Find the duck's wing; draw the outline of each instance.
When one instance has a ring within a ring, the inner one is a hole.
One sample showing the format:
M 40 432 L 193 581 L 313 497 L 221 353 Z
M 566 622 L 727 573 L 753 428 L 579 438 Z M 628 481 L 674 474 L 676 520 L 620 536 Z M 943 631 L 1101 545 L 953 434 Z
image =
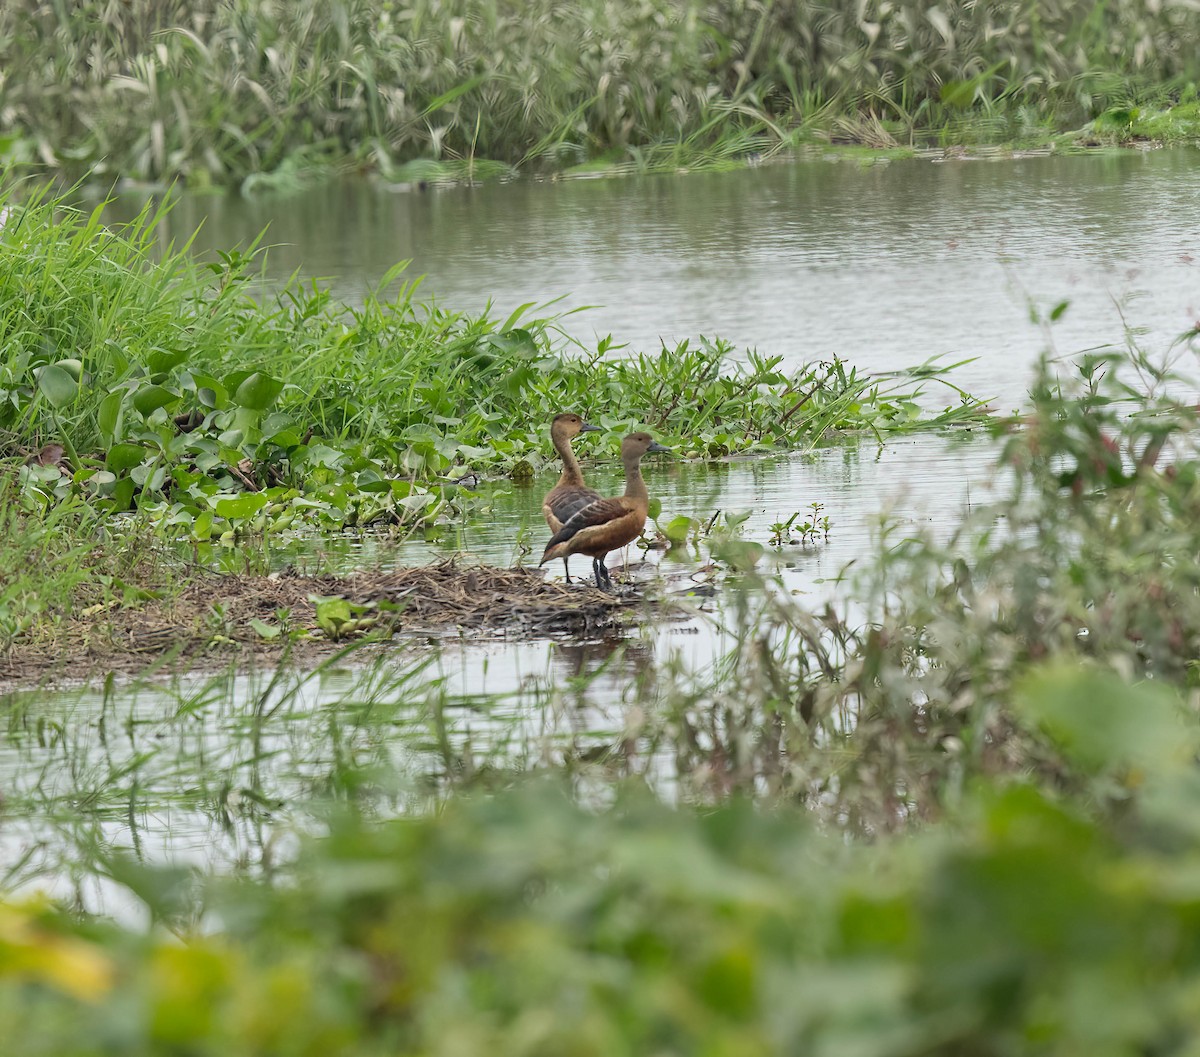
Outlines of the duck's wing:
M 581 487 L 568 489 L 557 495 L 551 494 L 544 505 L 543 512 L 549 511 L 561 528 L 578 512 L 603 498 L 599 493 L 591 489 Z
M 599 498 L 583 506 L 572 515 L 552 537 L 547 546 L 547 551 L 556 546 L 572 539 L 581 532 L 598 529 L 623 519 L 633 512 L 635 506 L 623 498 Z

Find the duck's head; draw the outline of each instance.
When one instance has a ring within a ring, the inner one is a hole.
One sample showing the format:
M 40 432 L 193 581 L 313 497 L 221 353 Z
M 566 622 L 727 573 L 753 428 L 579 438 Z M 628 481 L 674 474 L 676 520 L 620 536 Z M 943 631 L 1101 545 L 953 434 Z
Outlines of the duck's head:
M 646 454 L 655 452 L 670 453 L 670 449 L 656 442 L 649 433 L 637 432 L 627 435 L 622 442 L 622 457 L 640 458 Z
M 586 423 L 579 415 L 572 413 L 560 413 L 553 418 L 552 425 L 552 433 L 572 438 L 582 433 L 601 431 L 601 427 Z

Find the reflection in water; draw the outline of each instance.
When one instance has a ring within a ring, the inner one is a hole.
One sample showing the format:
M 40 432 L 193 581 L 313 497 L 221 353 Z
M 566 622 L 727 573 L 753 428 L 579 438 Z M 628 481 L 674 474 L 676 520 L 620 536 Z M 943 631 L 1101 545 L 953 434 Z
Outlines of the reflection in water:
M 884 371 L 921 363 L 934 356 L 979 358 L 959 372 L 966 389 L 1007 409 L 1020 404 L 1044 336 L 1029 320 L 1027 295 L 1045 310 L 1066 299 L 1072 307 L 1055 327 L 1055 344 L 1063 353 L 1123 340 L 1123 320 L 1114 302 L 1124 302 L 1127 322 L 1147 329 L 1146 348 L 1162 351 L 1200 315 L 1200 152 L 1171 150 L 979 161 L 898 161 L 887 164 L 810 160 L 727 173 L 496 185 L 397 194 L 364 182 L 333 185 L 286 197 L 183 197 L 163 233 L 180 242 L 204 221 L 196 245 L 201 252 L 243 244 L 269 225 L 270 274 L 328 277 L 337 296 L 355 303 L 399 260 L 412 259 L 410 274 L 427 276 L 421 289 L 445 307 L 479 312 L 491 300 L 502 318 L 518 305 L 566 297 L 559 307 L 596 306 L 566 324 L 577 337 L 609 333 L 639 349 L 707 334 L 799 363 L 837 355 L 865 370 Z M 128 216 L 138 205 L 132 199 L 115 205 L 113 216 Z

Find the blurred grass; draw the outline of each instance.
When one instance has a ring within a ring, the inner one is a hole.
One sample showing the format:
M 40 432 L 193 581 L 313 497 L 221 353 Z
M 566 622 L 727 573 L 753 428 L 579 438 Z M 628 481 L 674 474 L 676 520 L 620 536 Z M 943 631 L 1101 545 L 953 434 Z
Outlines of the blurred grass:
M 330 818 L 328 838 L 307 842 L 285 880 L 199 883 L 185 868 L 148 868 L 121 854 L 101 851 L 107 875 L 149 911 L 150 929 L 80 921 L 42 901 L 0 905 L 0 1016 L 23 1055 L 384 1055 L 753 1055 L 782 1054 L 962 1055 L 1188 1054 L 1200 1041 L 1194 1009 L 1200 954 L 1195 938 L 1195 783 L 1180 785 L 1177 764 L 1152 777 L 1120 822 L 1023 787 L 975 790 L 945 827 L 907 841 L 848 846 L 787 808 L 764 812 L 743 799 L 703 812 L 667 809 L 628 785 L 605 808 L 583 808 L 556 782 L 524 783 L 490 798 L 461 798 L 435 815 L 368 825 L 347 814 Z M 1070 676 L 1034 695 L 1073 690 L 1134 707 L 1142 702 L 1112 677 L 1077 686 Z M 1183 731 L 1178 701 L 1156 717 Z M 1167 813 L 1149 806 L 1163 792 L 1175 798 Z
M 511 171 L 510 166 L 563 168 L 602 158 L 653 168 L 730 163 L 815 135 L 865 142 L 1040 142 L 1113 110 L 1154 109 L 1193 100 L 1200 69 L 1200 28 L 1189 4 L 1140 0 L 1050 0 L 848 2 L 752 0 L 707 5 L 694 0 L 542 0 L 516 5 L 494 0 L 397 3 L 374 0 L 82 0 L 12 0 L 0 9 L 0 158 L 76 178 L 82 174 L 235 186 L 251 176 L 293 180 L 335 163 L 368 166 L 402 177 L 401 164 L 424 158 L 459 179 Z M 1173 126 L 1171 136 L 1195 135 Z

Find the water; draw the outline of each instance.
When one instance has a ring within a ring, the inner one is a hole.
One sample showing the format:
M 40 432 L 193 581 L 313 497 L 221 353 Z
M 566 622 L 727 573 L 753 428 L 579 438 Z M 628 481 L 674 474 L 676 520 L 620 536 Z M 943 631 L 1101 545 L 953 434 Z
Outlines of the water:
M 1145 328 L 1145 346 L 1159 351 L 1200 318 L 1200 151 L 1174 150 L 937 163 L 918 159 L 866 165 L 854 160 L 812 160 L 725 173 L 495 185 L 398 192 L 364 182 L 337 184 L 286 197 L 183 198 L 167 228 L 179 240 L 204 221 L 196 246 L 202 251 L 230 248 L 267 227 L 272 275 L 324 276 L 341 299 L 357 302 L 397 260 L 412 259 L 409 276 L 425 275 L 422 290 L 448 308 L 479 311 L 491 300 L 500 316 L 527 302 L 543 303 L 561 297 L 560 308 L 592 307 L 569 320 L 568 329 L 582 340 L 609 333 L 638 350 L 706 334 L 800 363 L 838 355 L 865 370 L 887 371 L 937 358 L 977 360 L 959 372 L 964 388 L 1007 409 L 1020 404 L 1045 334 L 1029 320 L 1029 300 L 1044 313 L 1065 299 L 1072 305 L 1053 333 L 1061 353 L 1122 340 L 1123 325 Z M 137 208 L 133 201 L 119 204 L 118 217 Z
M 609 333 L 639 349 L 704 333 L 799 362 L 836 354 L 866 370 L 887 371 L 938 357 L 976 359 L 959 372 L 962 386 L 1003 406 L 1018 406 L 1046 335 L 1029 321 L 1027 295 L 1043 308 L 1072 301 L 1053 336 L 1060 352 L 1120 341 L 1125 324 L 1145 328 L 1144 346 L 1162 350 L 1200 314 L 1200 153 L 1181 151 L 1034 158 L 999 162 L 808 162 L 720 174 L 396 192 L 358 181 L 284 198 L 182 198 L 164 236 L 185 237 L 203 218 L 200 253 L 247 242 L 269 223 L 270 274 L 326 276 L 338 296 L 354 302 L 402 257 L 443 305 L 477 312 L 491 298 L 499 314 L 530 301 L 596 306 L 566 321 L 577 338 Z M 514 764 L 614 741 L 639 705 L 639 680 L 670 661 L 701 669 L 724 645 L 719 595 L 690 621 L 584 642 L 450 641 L 393 648 L 383 673 L 326 671 L 263 697 L 269 673 L 187 677 L 172 686 L 7 696 L 8 736 L 0 745 L 0 773 L 10 799 L 28 812 L 0 826 L 0 858 L 17 884 L 32 879 L 111 910 L 131 910 L 120 893 L 71 872 L 72 849 L 94 840 L 150 860 L 268 869 L 293 823 L 312 825 L 302 807 L 339 774 L 367 771 L 382 783 L 381 810 L 405 810 L 420 800 L 421 776 L 444 765 L 445 752 L 490 746 Z M 828 541 L 779 549 L 787 589 L 816 606 L 839 590 L 838 574 L 880 546 L 875 526 L 885 511 L 905 530 L 942 532 L 988 493 L 992 480 L 991 446 L 959 435 L 842 443 L 806 457 L 704 463 L 648 461 L 647 479 L 667 518 L 749 512 L 743 534 L 765 544 L 773 523 L 818 506 L 832 520 Z M 281 550 L 275 561 L 303 561 L 315 551 L 342 568 L 424 562 L 450 549 L 503 565 L 540 548 L 547 534 L 538 509 L 550 477 L 525 486 L 493 479 L 480 488 L 490 513 L 450 529 L 443 543 L 391 545 L 372 537 L 337 537 Z M 620 488 L 612 462 L 589 468 L 589 482 L 604 492 Z M 666 563 L 667 578 L 683 583 L 694 568 Z M 397 677 L 397 666 L 425 658 L 429 668 Z M 658 781 L 670 786 L 670 761 L 658 760 Z M 137 207 L 126 200 L 113 206 L 116 218 Z

